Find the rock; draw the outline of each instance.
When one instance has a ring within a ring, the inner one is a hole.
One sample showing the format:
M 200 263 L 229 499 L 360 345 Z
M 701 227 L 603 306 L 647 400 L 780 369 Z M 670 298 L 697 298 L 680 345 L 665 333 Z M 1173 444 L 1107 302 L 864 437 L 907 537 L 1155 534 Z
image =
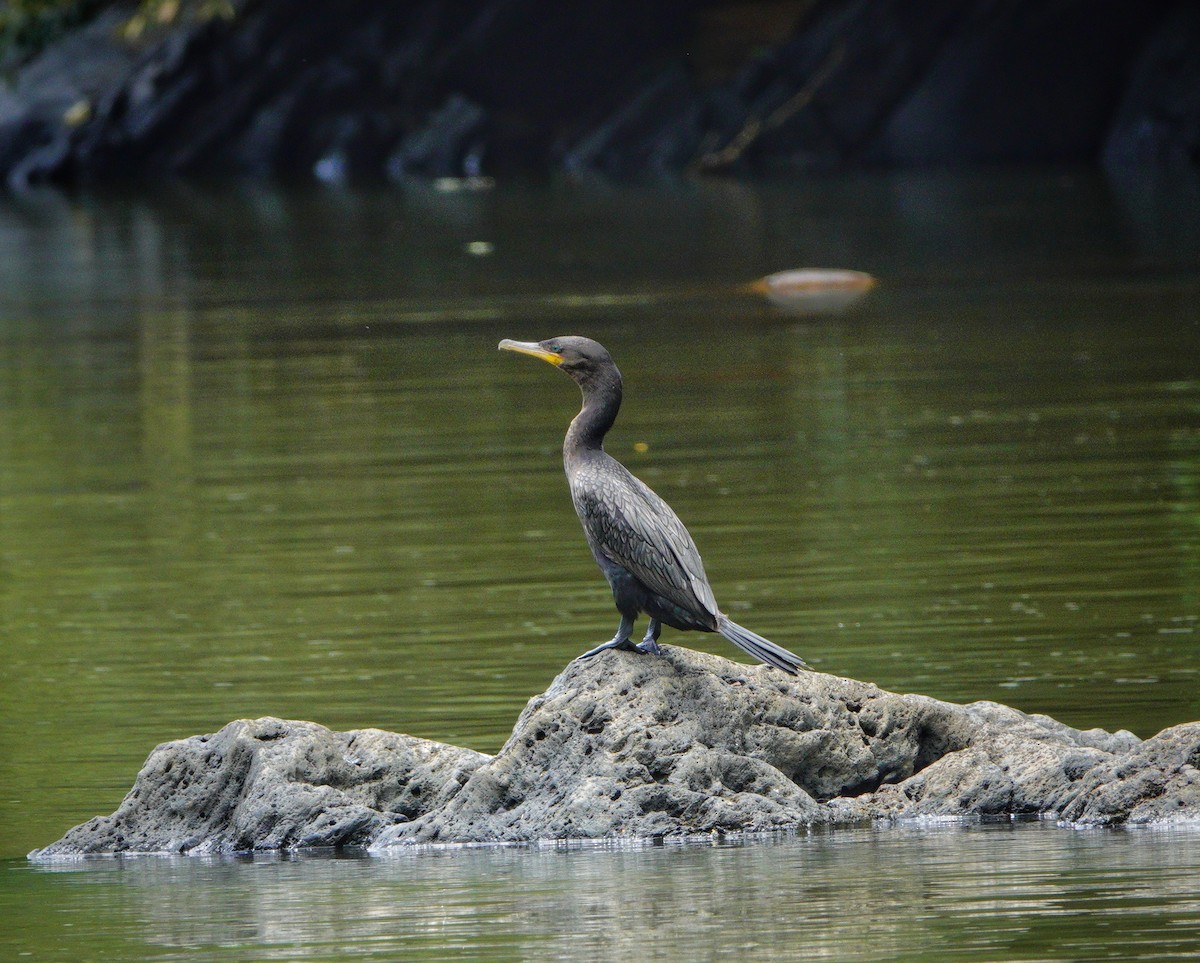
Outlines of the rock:
M 1096 162 L 1109 133 L 1108 158 L 1139 165 L 1196 166 L 1195 56 L 1200 26 L 1189 0 L 1142 0 L 1103 4 L 1066 0 L 1049 8 L 1038 0 L 873 0 L 823 0 L 791 9 L 787 28 L 740 53 L 741 66 L 715 75 L 702 62 L 704 14 L 724 5 L 725 22 L 756 18 L 764 5 L 674 0 L 653 5 L 616 0 L 570 5 L 547 0 L 310 4 L 278 0 L 183 5 L 171 24 L 148 23 L 138 37 L 126 28 L 139 6 L 125 0 L 15 69 L 11 85 L 0 77 L 0 181 L 13 186 L 185 175 L 305 176 L 330 181 L 420 176 L 457 177 L 562 169 L 630 177 L 697 171 L 730 172 L 1012 162 Z M 1134 61 L 1140 63 L 1132 87 L 1125 82 Z
M 1166 17 L 1171 0 L 1098 5 L 1082 0 L 1067 0 L 1049 9 L 1037 0 L 905 2 L 901 0 L 830 0 L 816 5 L 793 37 L 752 57 L 729 81 L 705 89 L 669 70 L 660 72 L 566 153 L 567 164 L 621 176 L 640 165 L 641 172 L 677 169 L 739 173 L 772 170 L 826 170 L 843 168 L 1095 161 L 1123 90 L 1124 77 L 1142 39 Z M 1186 84 L 1195 67 L 1175 69 L 1176 99 L 1195 96 Z M 1163 113 L 1164 137 L 1196 118 Z M 1193 47 L 1200 33 L 1191 21 L 1175 25 L 1188 31 Z M 1146 85 L 1151 96 L 1159 90 L 1154 73 Z
M 498 756 L 475 772 L 448 806 L 385 831 L 374 845 L 379 848 L 406 842 L 519 841 L 552 838 L 698 834 L 716 831 L 755 831 L 830 821 L 827 801 L 873 790 L 882 782 L 907 778 L 946 752 L 969 744 L 976 723 L 946 704 L 918 696 L 897 696 L 860 682 L 811 672 L 794 680 L 767 667 L 745 665 L 688 650 L 667 647 L 664 658 L 617 658 L 572 663 L 545 693 L 530 702 Z
M 404 138 L 388 160 L 388 175 L 397 181 L 408 175 L 437 176 L 446 172 L 461 173 L 470 177 L 480 176 L 482 169 L 482 145 L 486 142 L 485 131 L 486 113 L 480 106 L 460 96 L 454 96 L 439 110 L 432 115 L 424 129 Z
M 978 724 L 970 743 L 958 751 L 947 752 L 921 772 L 856 799 L 837 801 L 836 808 L 843 818 L 896 818 L 986 816 L 1055 816 L 1084 773 L 1132 750 L 1140 741 L 1129 732 L 1077 731 L 1045 716 L 1027 714 L 994 703 L 980 702 L 959 709 Z
M 152 853 L 194 854 L 366 844 L 391 823 L 420 816 L 430 807 L 442 807 L 459 789 L 467 774 L 489 759 L 481 753 L 369 728 L 340 734 L 313 723 L 265 718 L 232 722 L 218 732 L 163 744 L 153 750 L 127 797 L 110 817 L 96 817 L 70 831 L 59 841 L 31 856 L 49 859 L 95 854 Z
M 140 852 L 206 853 L 322 846 L 368 846 L 376 852 L 413 844 L 526 842 L 544 839 L 661 837 L 760 831 L 884 819 L 1038 816 L 1086 825 L 1145 824 L 1200 819 L 1200 722 L 1173 727 L 1144 742 L 1128 732 L 1083 731 L 991 702 L 957 705 L 821 673 L 788 675 L 669 645 L 660 659 L 617 651 L 568 666 L 544 693 L 529 701 L 504 747 L 494 756 L 374 729 L 337 733 L 315 724 L 266 718 L 233 722 L 217 733 L 164 744 L 153 751 L 129 794 L 112 816 L 91 819 L 30 858 L 43 859 Z
M 1197 801 L 1200 796 L 1200 723 L 1190 723 L 1166 729 L 1124 753 L 1111 756 L 1079 776 L 1074 791 L 1062 795 L 1060 813 L 1064 819 L 1081 825 L 1166 824 L 1200 819 Z
M 1134 67 L 1122 102 L 1111 125 L 1104 148 L 1105 165 L 1111 170 L 1122 171 L 1155 168 L 1171 171 L 1195 171 L 1200 165 L 1200 11 L 1194 3 L 1180 3 L 1145 44 Z
M 396 4 L 365 2 L 296 5 L 292 0 L 231 0 L 230 5 L 187 5 L 170 26 L 150 25 L 144 36 L 131 41 L 120 28 L 137 8 L 126 3 L 105 14 L 105 21 L 73 33 L 20 68 L 12 90 L 0 78 L 0 181 L 13 186 L 183 174 L 305 175 L 329 181 L 417 173 L 428 176 L 475 176 L 482 161 L 503 170 L 547 168 L 552 144 L 586 116 L 611 109 L 642 66 L 684 41 L 689 0 L 647 5 L 615 0 L 572 6 L 546 0 L 471 0 L 449 5 L 433 0 Z M 63 119 L 78 102 L 88 105 L 87 112 Z
M 0 77 L 0 182 L 16 188 L 43 178 L 46 171 L 59 169 L 70 158 L 80 122 L 91 118 L 94 103 L 122 81 L 137 58 L 135 50 L 112 40 L 129 11 L 107 10 L 89 25 L 74 32 L 20 70 L 10 89 Z
M 600 172 L 610 176 L 631 177 L 647 174 L 667 174 L 684 169 L 699 152 L 706 128 L 711 122 L 710 110 L 681 64 L 672 64 L 639 89 L 631 101 L 622 105 L 610 116 L 585 133 L 580 140 L 563 150 L 560 162 L 565 169 L 574 173 Z M 745 108 L 738 104 L 735 120 L 725 126 L 724 133 L 730 138 L 746 119 Z
M 906 76 L 907 90 L 890 86 L 878 94 L 880 103 L 901 92 L 882 118 L 882 124 L 858 147 L 866 162 L 894 165 L 1094 162 L 1120 97 L 1125 76 L 1142 39 L 1163 15 L 1163 2 L 1093 4 L 1087 0 L 1064 0 L 1050 7 L 1036 0 L 965 4 L 942 0 L 917 6 L 893 1 L 887 14 L 904 24 L 905 37 L 930 46 L 931 57 L 911 63 L 920 72 Z

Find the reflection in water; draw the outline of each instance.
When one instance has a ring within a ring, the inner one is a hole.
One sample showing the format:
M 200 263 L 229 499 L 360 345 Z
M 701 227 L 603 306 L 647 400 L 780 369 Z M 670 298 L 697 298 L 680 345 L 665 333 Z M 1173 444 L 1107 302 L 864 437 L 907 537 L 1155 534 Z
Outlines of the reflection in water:
M 825 670 L 953 700 L 996 699 L 1076 725 L 1151 731 L 1200 716 L 1194 656 L 1200 615 L 1200 281 L 1186 231 L 1164 245 L 1091 179 L 997 177 L 829 180 L 804 189 L 713 184 L 666 190 L 503 186 L 492 192 L 212 196 L 180 190 L 151 199 L 33 197 L 0 204 L 0 714 L 0 855 L 17 856 L 118 802 L 153 744 L 262 714 L 310 718 L 339 729 L 375 725 L 494 752 L 521 708 L 572 656 L 612 634 L 611 598 L 582 547 L 557 448 L 579 400 L 570 384 L 498 361 L 495 342 L 573 332 L 599 336 L 619 360 L 629 393 L 609 449 L 671 502 L 696 537 L 718 596 L 734 616 Z M 598 853 L 457 853 L 382 862 L 133 863 L 72 875 L 17 872 L 15 888 L 57 904 L 66 886 L 130 906 L 92 933 L 112 959 L 144 941 L 190 959 L 248 939 L 293 952 L 287 932 L 359 952 L 485 940 L 495 956 L 624 952 L 628 941 L 668 931 L 684 947 L 798 944 L 845 959 L 890 944 L 951 949 L 965 913 L 981 947 L 1049 946 L 1051 909 L 1062 908 L 1084 957 L 1100 937 L 1084 909 L 1098 899 L 1117 953 L 1154 930 L 1177 893 L 1144 868 L 1175 856 L 1160 836 L 988 831 L 923 835 L 915 853 L 894 833 L 803 837 L 781 846 Z M 787 267 L 828 264 L 866 269 L 882 283 L 853 314 L 800 323 L 739 292 L 747 281 Z M 1113 909 L 1130 885 L 1110 875 L 1126 856 L 1144 894 Z M 717 640 L 670 633 L 662 641 L 728 650 Z M 43 920 L 28 902 L 14 932 L 34 932 Z M 1006 872 L 1017 851 L 1028 857 L 1030 880 Z
M 52 887 L 75 921 L 104 917 L 130 958 L 221 958 L 233 948 L 253 947 L 257 959 L 286 959 L 315 954 L 328 959 L 441 958 L 454 951 L 495 958 L 697 959 L 732 953 L 767 959 L 837 958 L 1047 959 L 1186 955 L 1200 945 L 1200 901 L 1194 884 L 1200 861 L 1190 833 L 1070 832 L 1031 823 L 843 830 L 729 845 L 630 848 L 458 849 L 402 853 L 383 859 L 262 859 L 206 862 L 196 859 L 152 859 L 22 869 L 31 896 Z M 78 946 L 85 935 L 52 925 L 51 953 Z

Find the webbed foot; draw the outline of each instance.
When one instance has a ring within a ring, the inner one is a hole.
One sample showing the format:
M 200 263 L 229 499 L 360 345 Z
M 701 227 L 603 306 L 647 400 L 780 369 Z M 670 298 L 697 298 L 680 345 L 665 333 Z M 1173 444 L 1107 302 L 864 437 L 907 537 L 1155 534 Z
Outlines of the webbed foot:
M 584 659 L 589 658 L 609 649 L 620 649 L 630 651 L 640 651 L 639 646 L 635 645 L 629 637 L 616 637 L 611 640 L 583 653 L 575 658 L 580 659 Z
M 630 651 L 638 651 L 638 647 L 632 642 L 630 637 L 633 629 L 633 619 L 623 615 L 620 624 L 614 638 L 580 655 L 576 659 L 584 659 L 589 658 L 609 649 L 622 649 Z

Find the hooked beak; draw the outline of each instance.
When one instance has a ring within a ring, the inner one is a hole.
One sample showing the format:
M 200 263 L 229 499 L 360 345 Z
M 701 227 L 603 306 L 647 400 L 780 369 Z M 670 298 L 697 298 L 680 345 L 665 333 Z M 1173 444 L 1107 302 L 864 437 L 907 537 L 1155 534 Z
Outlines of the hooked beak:
M 562 356 L 542 348 L 540 344 L 535 342 L 521 342 L 510 339 L 505 339 L 499 342 L 498 349 L 527 354 L 557 366 L 562 364 L 563 360 Z

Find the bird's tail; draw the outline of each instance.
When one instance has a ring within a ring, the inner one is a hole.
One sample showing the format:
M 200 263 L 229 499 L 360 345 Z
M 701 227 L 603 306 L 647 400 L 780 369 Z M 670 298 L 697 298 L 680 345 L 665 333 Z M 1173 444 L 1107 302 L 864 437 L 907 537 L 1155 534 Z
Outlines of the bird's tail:
M 722 613 L 717 620 L 717 631 L 727 640 L 748 654 L 762 662 L 794 675 L 801 669 L 811 669 L 804 661 L 793 653 L 745 628 L 735 623 Z

